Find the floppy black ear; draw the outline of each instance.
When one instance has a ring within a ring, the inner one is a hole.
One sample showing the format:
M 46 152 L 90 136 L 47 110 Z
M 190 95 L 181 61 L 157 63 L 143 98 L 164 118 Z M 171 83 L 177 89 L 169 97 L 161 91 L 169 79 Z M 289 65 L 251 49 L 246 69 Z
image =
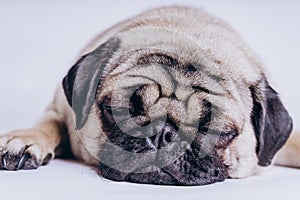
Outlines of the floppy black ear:
M 113 55 L 120 47 L 120 40 L 117 38 L 112 38 L 101 45 L 93 51 L 81 57 L 73 67 L 69 71 L 63 80 L 63 86 L 66 97 L 76 116 L 76 129 L 78 130 L 82 128 L 87 120 L 89 113 L 94 101 L 98 85 L 102 77 L 109 60 Z
M 253 108 L 251 117 L 256 136 L 257 142 L 258 142 L 256 151 L 258 156 L 258 164 L 261 166 L 266 166 L 270 165 L 274 156 L 279 149 L 284 145 L 290 134 L 292 130 L 292 120 L 287 111 L 280 100 L 276 91 L 270 86 L 266 80 L 264 80 L 257 85 L 250 88 L 252 94 L 253 102 Z

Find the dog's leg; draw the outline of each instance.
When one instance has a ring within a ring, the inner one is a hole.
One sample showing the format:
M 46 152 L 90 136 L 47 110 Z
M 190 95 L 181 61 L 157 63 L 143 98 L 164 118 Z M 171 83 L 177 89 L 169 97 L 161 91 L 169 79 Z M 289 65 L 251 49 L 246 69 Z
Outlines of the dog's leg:
M 300 166 L 300 132 L 294 131 L 293 131 L 287 142 L 283 147 L 277 154 L 275 158 L 275 164 L 292 167 L 296 167 L 299 168 Z
M 8 133 L 9 134 L 0 135 L 0 169 L 12 170 L 27 169 L 34 169 L 49 162 L 55 155 L 55 150 L 59 145 L 62 141 L 63 135 L 66 130 L 64 123 L 64 118 L 59 107 L 60 102 L 61 94 L 58 89 L 57 94 L 53 101 L 46 111 L 43 118 L 32 128 L 24 130 L 19 130 Z

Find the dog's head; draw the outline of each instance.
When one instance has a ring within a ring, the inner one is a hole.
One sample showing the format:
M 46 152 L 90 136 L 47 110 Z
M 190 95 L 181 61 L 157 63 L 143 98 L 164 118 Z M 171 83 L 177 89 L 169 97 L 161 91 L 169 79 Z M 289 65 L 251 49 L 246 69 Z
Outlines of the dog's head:
M 246 51 L 233 45 L 223 44 L 224 49 L 219 49 L 193 42 L 188 39 L 179 38 L 179 34 L 166 31 L 162 34 L 161 30 L 149 29 L 129 31 L 120 35 L 113 37 L 90 52 L 81 57 L 62 82 L 68 102 L 72 107 L 76 116 L 76 129 L 80 131 L 92 123 L 86 123 L 92 115 L 97 117 L 96 123 L 100 126 L 98 145 L 94 154 L 99 160 L 99 171 L 102 176 L 113 180 L 143 183 L 177 185 L 201 185 L 222 181 L 229 177 L 242 177 L 251 175 L 255 170 L 257 166 L 267 166 L 271 164 L 273 156 L 283 145 L 287 139 L 292 129 L 292 121 L 274 89 L 270 86 L 262 69 L 256 60 Z M 90 127 L 78 133 L 85 135 L 91 134 L 97 140 Z

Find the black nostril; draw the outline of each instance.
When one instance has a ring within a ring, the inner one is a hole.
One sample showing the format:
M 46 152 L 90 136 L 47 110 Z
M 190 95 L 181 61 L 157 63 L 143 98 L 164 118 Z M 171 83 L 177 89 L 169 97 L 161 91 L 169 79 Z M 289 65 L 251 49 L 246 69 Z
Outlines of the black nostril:
M 168 143 L 172 142 L 172 133 L 170 132 L 166 132 L 164 136 L 164 140 L 167 144 Z
M 174 124 L 171 120 L 167 119 L 167 121 L 158 120 L 153 123 L 153 133 L 155 133 L 156 134 L 150 137 L 149 137 L 147 141 L 151 143 L 158 149 L 167 145 L 171 143 L 182 141 L 178 133 L 178 128 L 175 123 Z
M 169 144 L 173 142 L 175 142 L 179 140 L 179 137 L 177 131 L 171 124 L 168 123 L 167 122 L 161 131 L 159 135 L 160 135 L 159 140 L 159 148 L 160 148 Z
M 164 144 L 166 144 L 172 142 L 175 137 L 177 133 L 175 129 L 168 123 L 166 123 L 166 124 L 163 128 L 162 132 L 161 133 L 161 139 Z

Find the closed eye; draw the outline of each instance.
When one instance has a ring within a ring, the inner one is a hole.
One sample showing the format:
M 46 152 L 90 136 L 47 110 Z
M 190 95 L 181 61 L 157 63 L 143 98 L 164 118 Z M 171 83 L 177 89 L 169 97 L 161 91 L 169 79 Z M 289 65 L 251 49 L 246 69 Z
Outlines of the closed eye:
M 193 89 L 197 92 L 202 92 L 213 95 L 220 96 L 224 95 L 224 94 L 213 91 L 211 91 L 208 89 L 197 85 L 193 85 L 192 88 Z
M 209 90 L 203 87 L 194 85 L 193 87 L 192 85 L 192 89 L 193 89 L 198 92 L 204 92 L 209 94 L 211 92 Z

